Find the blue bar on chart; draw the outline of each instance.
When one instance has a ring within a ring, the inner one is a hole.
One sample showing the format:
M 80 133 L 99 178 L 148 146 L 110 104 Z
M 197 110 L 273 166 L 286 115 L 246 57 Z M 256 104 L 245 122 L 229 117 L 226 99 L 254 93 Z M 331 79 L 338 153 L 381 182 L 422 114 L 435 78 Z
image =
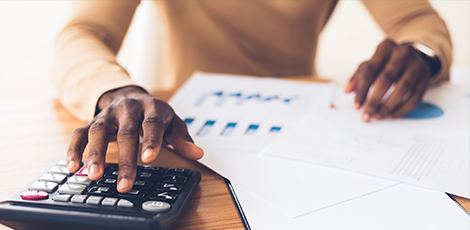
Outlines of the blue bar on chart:
M 259 127 L 259 125 L 253 124 L 251 124 L 248 128 L 245 134 L 248 135 L 254 135 Z
M 184 121 L 188 127 L 194 120 L 194 118 L 186 118 Z
M 273 126 L 272 128 L 271 126 L 270 133 L 279 133 L 281 131 L 281 127 L 277 126 Z
M 214 126 L 215 122 L 214 120 L 208 120 L 201 128 L 196 135 L 199 136 L 203 136 L 207 135 L 213 126 Z
M 237 124 L 238 123 L 234 123 L 230 122 L 232 123 L 228 123 L 226 127 L 224 129 L 221 134 L 223 136 L 230 136 L 233 132 Z

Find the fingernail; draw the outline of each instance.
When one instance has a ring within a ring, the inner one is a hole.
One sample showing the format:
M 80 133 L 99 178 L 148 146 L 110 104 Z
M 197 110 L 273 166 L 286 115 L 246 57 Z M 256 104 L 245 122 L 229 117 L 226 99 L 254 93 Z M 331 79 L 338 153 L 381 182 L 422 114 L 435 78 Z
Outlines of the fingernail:
M 354 103 L 354 108 L 357 110 L 361 109 L 360 108 L 360 104 L 357 102 Z
M 143 154 L 143 158 L 146 159 L 153 158 L 154 156 L 154 152 L 153 150 L 149 148 L 150 149 L 146 149 Z
M 129 180 L 126 178 L 122 178 L 120 181 L 118 186 L 119 190 L 127 189 L 129 185 Z
M 370 120 L 370 115 L 367 113 L 365 113 L 362 115 L 362 119 L 367 122 Z
M 96 174 L 100 172 L 99 166 L 95 164 L 92 164 L 89 171 L 90 174 Z
M 77 166 L 77 164 L 73 161 L 69 161 L 68 165 L 68 169 L 71 170 L 75 169 Z

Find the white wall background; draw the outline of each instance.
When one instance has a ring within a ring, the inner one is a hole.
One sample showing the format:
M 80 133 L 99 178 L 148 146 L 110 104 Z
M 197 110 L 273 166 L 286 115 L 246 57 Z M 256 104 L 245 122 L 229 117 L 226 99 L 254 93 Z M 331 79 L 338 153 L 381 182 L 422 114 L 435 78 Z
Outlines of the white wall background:
M 0 1 L 0 100 L 24 99 L 29 98 L 52 98 L 58 96 L 50 81 L 50 69 L 54 41 L 66 21 L 71 1 Z M 359 63 L 371 57 L 376 46 L 384 37 L 360 1 L 341 1 L 338 5 L 321 38 L 317 61 L 317 68 L 321 76 L 333 78 L 340 84 L 346 82 Z M 154 75 L 159 75 L 157 62 L 158 52 L 146 52 L 150 50 L 158 50 L 163 44 L 158 38 L 158 28 L 153 20 L 146 20 L 153 15 L 153 10 L 148 7 L 149 2 L 144 2 L 135 19 L 119 58 L 138 82 L 147 83 L 155 81 Z M 470 35 L 470 1 L 432 1 L 431 3 L 448 24 L 454 44 L 454 66 L 468 71 L 470 64 L 469 51 Z M 143 42 L 154 41 L 149 47 L 138 46 Z

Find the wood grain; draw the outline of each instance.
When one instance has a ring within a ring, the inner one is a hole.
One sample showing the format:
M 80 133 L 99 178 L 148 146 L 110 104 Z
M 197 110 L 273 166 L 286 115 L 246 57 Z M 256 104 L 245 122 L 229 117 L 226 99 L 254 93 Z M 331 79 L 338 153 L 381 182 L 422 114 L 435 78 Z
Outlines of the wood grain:
M 0 201 L 8 199 L 21 189 L 29 182 L 54 162 L 64 158 L 70 135 L 73 129 L 84 125 L 70 115 L 60 104 L 57 100 L 19 100 L 17 101 L 0 102 L 0 182 L 2 186 L 0 193 Z M 245 229 L 223 178 L 214 172 L 197 162 L 186 160 L 168 149 L 162 149 L 157 159 L 152 165 L 166 167 L 181 167 L 201 171 L 202 179 L 199 186 L 178 223 L 174 229 Z M 108 149 L 107 162 L 117 162 L 118 157 L 117 144 L 111 143 Z M 9 228 L 0 225 L 0 230 Z

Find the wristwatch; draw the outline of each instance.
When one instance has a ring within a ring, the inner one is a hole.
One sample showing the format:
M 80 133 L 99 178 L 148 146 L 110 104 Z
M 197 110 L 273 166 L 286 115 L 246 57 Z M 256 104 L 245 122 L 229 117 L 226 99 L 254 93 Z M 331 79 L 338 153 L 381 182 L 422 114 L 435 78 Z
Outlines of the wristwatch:
M 441 63 L 434 50 L 433 50 L 427 46 L 419 42 L 414 42 L 410 43 L 406 43 L 409 45 L 415 50 L 415 52 L 427 65 L 431 75 L 431 78 L 435 77 L 440 70 L 441 68 Z

